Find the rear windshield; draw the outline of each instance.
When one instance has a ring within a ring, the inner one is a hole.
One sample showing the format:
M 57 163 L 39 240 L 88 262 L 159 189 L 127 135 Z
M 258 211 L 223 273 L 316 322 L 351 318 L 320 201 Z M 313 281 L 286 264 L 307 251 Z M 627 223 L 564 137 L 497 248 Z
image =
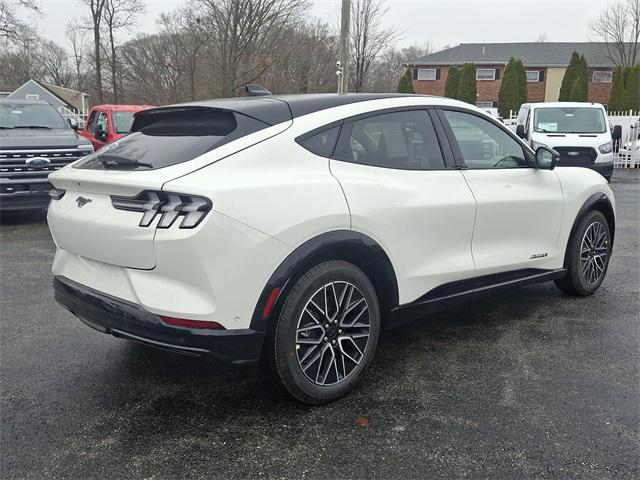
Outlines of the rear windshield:
M 121 139 L 107 145 L 82 161 L 74 165 L 75 168 L 92 169 L 151 170 L 165 167 L 191 160 L 223 144 L 267 127 L 267 124 L 249 117 L 230 111 L 207 108 L 195 108 L 181 109 L 160 109 L 139 114 L 133 124 L 132 132 Z
M 535 109 L 534 122 L 534 129 L 536 132 L 551 133 L 602 133 L 606 132 L 606 123 L 603 111 L 599 108 L 587 107 L 544 107 Z
M 52 105 L 44 104 L 0 103 L 0 128 L 5 129 L 21 128 L 62 129 L 69 128 L 67 124 L 62 117 Z

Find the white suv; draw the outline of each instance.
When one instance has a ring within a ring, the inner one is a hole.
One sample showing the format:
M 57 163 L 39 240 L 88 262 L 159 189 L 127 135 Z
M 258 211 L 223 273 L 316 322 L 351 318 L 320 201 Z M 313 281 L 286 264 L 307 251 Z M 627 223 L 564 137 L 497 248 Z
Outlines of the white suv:
M 334 95 L 269 96 L 206 101 L 138 112 L 130 135 L 49 176 L 54 188 L 47 219 L 57 248 L 53 268 L 56 300 L 91 327 L 114 336 L 186 354 L 214 356 L 225 361 L 240 362 L 260 359 L 266 370 L 297 399 L 313 404 L 334 400 L 352 389 L 372 361 L 381 329 L 504 287 L 553 280 L 565 293 L 591 295 L 603 281 L 612 249 L 615 219 L 613 193 L 602 176 L 583 168 L 554 169 L 558 154 L 544 147 L 535 152 L 504 126 L 475 107 L 449 99 L 419 96 L 365 94 L 340 96 Z

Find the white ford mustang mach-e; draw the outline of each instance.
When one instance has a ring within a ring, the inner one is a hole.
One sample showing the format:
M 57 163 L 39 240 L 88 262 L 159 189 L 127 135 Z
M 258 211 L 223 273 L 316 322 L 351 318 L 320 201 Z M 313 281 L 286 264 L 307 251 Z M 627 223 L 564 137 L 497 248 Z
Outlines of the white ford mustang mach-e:
M 574 295 L 591 295 L 604 280 L 613 244 L 615 220 L 613 193 L 602 176 L 584 168 L 554 169 L 558 153 L 542 146 L 535 152 L 501 124 L 471 105 L 437 97 L 366 94 L 334 95 L 264 96 L 198 102 L 138 112 L 130 135 L 49 176 L 54 186 L 48 220 L 57 249 L 53 265 L 55 299 L 89 326 L 111 335 L 186 354 L 211 355 L 229 362 L 260 360 L 273 379 L 302 402 L 319 403 L 337 399 L 352 389 L 372 361 L 381 329 L 505 287 L 554 280 L 560 289 Z

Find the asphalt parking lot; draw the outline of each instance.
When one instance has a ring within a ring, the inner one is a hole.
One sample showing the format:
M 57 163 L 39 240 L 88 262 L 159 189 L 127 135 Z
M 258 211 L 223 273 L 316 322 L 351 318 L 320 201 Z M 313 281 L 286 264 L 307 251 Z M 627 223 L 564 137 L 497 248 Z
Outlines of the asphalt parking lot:
M 618 220 L 613 258 L 604 284 L 592 298 L 569 298 L 550 284 L 529 287 L 470 304 L 385 333 L 370 372 L 357 391 L 337 403 L 320 407 L 305 407 L 272 394 L 253 367 L 229 367 L 159 351 L 104 335 L 87 328 L 53 301 L 50 268 L 54 249 L 43 214 L 4 218 L 0 228 L 1 402 L 1 478 L 337 478 L 639 478 L 640 464 L 640 171 L 616 172 L 612 184 L 616 195 Z

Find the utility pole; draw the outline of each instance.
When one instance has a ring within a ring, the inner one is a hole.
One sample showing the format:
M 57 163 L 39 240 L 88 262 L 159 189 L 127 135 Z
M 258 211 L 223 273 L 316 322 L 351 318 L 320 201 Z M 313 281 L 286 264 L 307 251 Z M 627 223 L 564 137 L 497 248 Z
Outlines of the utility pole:
M 351 0 L 342 0 L 341 23 L 340 54 L 338 69 L 339 86 L 338 91 L 341 94 L 345 94 L 348 92 L 349 72 L 348 70 L 350 57 L 350 26 Z

